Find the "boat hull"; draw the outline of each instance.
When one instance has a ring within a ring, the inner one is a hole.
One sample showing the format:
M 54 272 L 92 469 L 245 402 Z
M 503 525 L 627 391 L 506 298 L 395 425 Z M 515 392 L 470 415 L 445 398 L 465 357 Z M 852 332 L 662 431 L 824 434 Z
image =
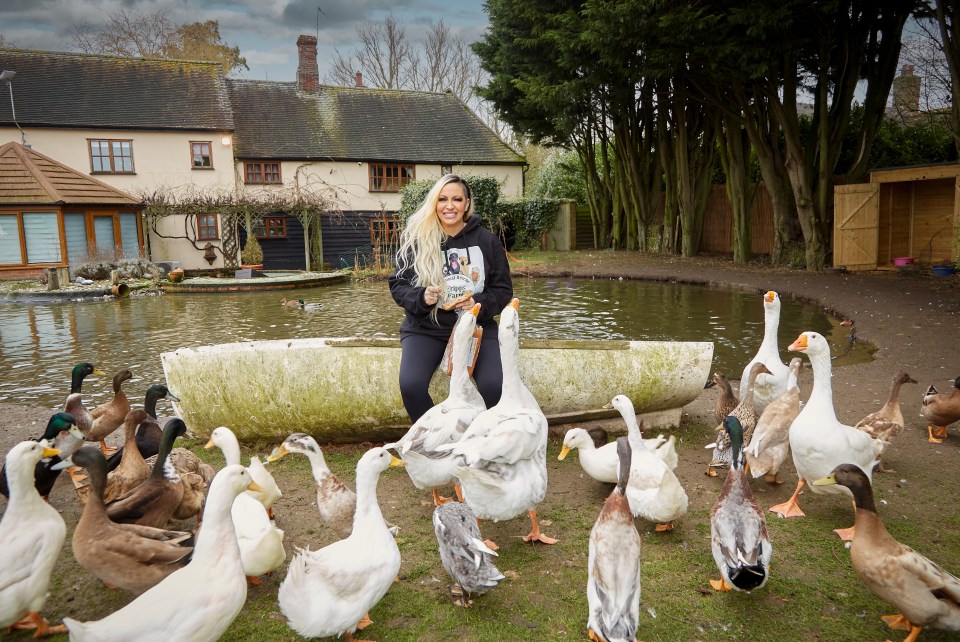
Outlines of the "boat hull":
M 228 425 L 242 441 L 283 439 L 292 432 L 308 432 L 323 442 L 344 443 L 396 439 L 410 426 L 397 385 L 401 352 L 399 339 L 315 338 L 245 342 L 181 349 L 160 355 L 168 387 L 180 398 L 175 408 L 193 433 L 206 437 L 217 426 Z M 708 377 L 713 354 L 713 342 L 521 340 L 520 374 L 548 417 L 560 421 L 611 415 L 600 409 L 616 394 L 625 394 L 632 400 L 638 414 L 679 409 L 697 397 Z M 450 379 L 438 372 L 432 379 L 430 393 L 437 402 L 446 397 Z

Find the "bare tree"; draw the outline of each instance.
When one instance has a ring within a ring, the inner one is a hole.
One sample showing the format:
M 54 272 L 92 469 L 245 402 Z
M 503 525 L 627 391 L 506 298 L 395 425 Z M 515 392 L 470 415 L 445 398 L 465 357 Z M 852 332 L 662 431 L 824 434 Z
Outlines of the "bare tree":
M 127 57 L 186 59 L 220 62 L 226 74 L 240 67 L 247 68 L 245 59 L 239 55 L 239 47 L 232 47 L 224 43 L 220 35 L 218 22 L 191 23 L 179 25 L 170 20 L 168 11 L 164 9 L 145 15 L 123 9 L 109 15 L 106 24 L 100 26 L 87 23 L 73 25 L 73 38 L 77 48 L 86 53 L 103 54 Z
M 328 80 L 336 84 L 348 85 L 353 83 L 355 71 L 360 71 L 372 85 L 385 89 L 397 89 L 409 87 L 409 78 L 407 72 L 412 54 L 412 48 L 406 37 L 405 29 L 389 14 L 382 23 L 364 22 L 356 29 L 360 43 L 356 52 L 352 55 L 343 56 L 337 49 Z

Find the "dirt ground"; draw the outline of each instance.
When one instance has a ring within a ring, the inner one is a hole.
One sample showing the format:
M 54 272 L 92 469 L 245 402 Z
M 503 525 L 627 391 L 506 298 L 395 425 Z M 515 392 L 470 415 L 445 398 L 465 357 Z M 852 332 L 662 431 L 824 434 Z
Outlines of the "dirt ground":
M 906 516 L 922 517 L 923 512 L 942 506 L 953 516 L 954 491 L 960 478 L 960 432 L 952 426 L 950 438 L 937 447 L 926 442 L 926 425 L 918 414 L 922 392 L 933 382 L 942 392 L 960 372 L 960 342 L 954 330 L 960 325 L 960 276 L 943 278 L 885 272 L 847 274 L 815 273 L 772 268 L 760 263 L 739 267 L 722 258 L 681 259 L 621 252 L 599 251 L 572 253 L 563 263 L 538 262 L 535 255 L 515 265 L 514 276 L 564 276 L 660 280 L 744 289 L 758 292 L 757 305 L 762 305 L 760 294 L 772 288 L 784 296 L 815 302 L 839 317 L 855 320 L 858 336 L 875 344 L 878 349 L 872 362 L 835 369 L 833 378 L 834 398 L 838 419 L 851 424 L 883 405 L 893 373 L 903 368 L 920 383 L 903 387 L 901 398 L 907 429 L 887 451 L 885 463 L 898 472 L 878 480 L 877 484 L 906 486 L 920 479 L 947 493 L 921 506 L 915 497 L 905 496 L 896 508 Z M 718 392 L 708 389 L 684 409 L 683 423 L 678 430 L 681 463 L 678 475 L 691 497 L 691 512 L 710 509 L 720 483 L 702 475 L 710 454 L 703 446 L 713 420 L 713 408 Z M 549 489 L 543 512 L 557 511 L 573 493 L 582 493 L 586 482 L 574 455 L 565 462 L 555 461 L 562 433 L 569 425 L 552 429 Z M 50 413 L 43 407 L 0 404 L 0 454 L 19 441 L 40 435 Z M 278 508 L 289 543 L 314 534 L 315 512 L 295 510 L 310 505 L 312 492 L 308 483 L 286 492 Z M 405 476 L 395 475 L 379 485 L 385 516 L 411 533 L 433 533 L 428 527 L 407 525 L 405 516 L 390 513 L 417 497 Z M 81 513 L 68 479 L 63 475 L 51 496 L 51 503 L 62 511 L 70 531 Z M 778 487 L 762 487 L 758 492 L 760 502 L 768 506 L 787 499 L 797 481 L 789 461 L 780 475 L 788 482 Z M 71 597 L 67 600 L 51 599 L 51 618 L 57 621 L 64 616 L 91 615 L 89 602 Z M 498 541 L 509 540 L 527 525 L 515 520 L 490 526 L 483 534 Z M 948 548 L 960 546 L 955 526 L 929 535 L 933 542 Z M 428 524 L 432 505 L 421 500 L 412 518 Z M 329 451 L 355 460 L 363 446 L 338 446 Z M 809 367 L 801 373 L 801 397 L 808 396 L 812 377 Z M 599 484 L 586 493 L 598 505 L 608 490 Z M 78 574 L 67 582 L 73 592 L 92 583 Z M 622 423 L 613 419 L 584 425 L 599 425 L 622 432 Z M 549 534 L 564 537 L 566 526 L 556 523 L 543 529 Z M 778 338 L 784 362 L 789 360 L 784 349 L 795 337 Z M 275 591 L 282 573 L 270 583 L 252 591 Z M 744 354 L 744 363 L 754 355 Z M 955 517 L 945 523 L 956 525 Z

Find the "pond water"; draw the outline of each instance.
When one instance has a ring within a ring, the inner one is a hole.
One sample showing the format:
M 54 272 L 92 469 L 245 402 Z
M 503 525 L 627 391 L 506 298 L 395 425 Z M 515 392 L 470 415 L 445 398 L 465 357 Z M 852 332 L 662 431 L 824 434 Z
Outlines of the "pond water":
M 56 407 L 69 392 L 71 367 L 88 360 L 109 374 L 128 367 L 135 377 L 123 387 L 132 400 L 139 400 L 150 384 L 164 381 L 159 354 L 180 348 L 248 340 L 348 336 L 396 337 L 403 313 L 391 300 L 386 281 L 369 281 L 298 290 L 238 293 L 140 296 L 129 299 L 88 302 L 0 302 L 0 401 Z M 763 310 L 761 293 L 658 282 L 590 279 L 516 279 L 515 293 L 521 300 L 521 336 L 527 338 L 715 341 L 713 369 L 738 378 L 744 365 L 755 353 L 763 336 Z M 790 360 L 785 348 L 804 330 L 820 331 L 831 343 L 836 366 L 869 360 L 872 347 L 860 341 L 850 347 L 846 329 L 816 306 L 784 298 L 778 339 L 785 363 Z M 112 394 L 109 377 L 88 378 L 83 389 L 89 406 L 107 400 Z M 325 308 L 314 313 L 280 306 L 281 297 L 322 302 Z

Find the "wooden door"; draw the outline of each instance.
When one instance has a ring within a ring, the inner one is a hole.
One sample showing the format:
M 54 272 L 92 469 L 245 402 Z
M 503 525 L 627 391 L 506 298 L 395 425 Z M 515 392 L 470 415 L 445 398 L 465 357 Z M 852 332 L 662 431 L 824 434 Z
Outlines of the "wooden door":
M 834 233 L 833 266 L 846 266 L 849 270 L 872 270 L 878 267 L 878 255 L 880 187 L 879 183 L 863 183 L 865 184 L 837 185 L 834 189 Z

